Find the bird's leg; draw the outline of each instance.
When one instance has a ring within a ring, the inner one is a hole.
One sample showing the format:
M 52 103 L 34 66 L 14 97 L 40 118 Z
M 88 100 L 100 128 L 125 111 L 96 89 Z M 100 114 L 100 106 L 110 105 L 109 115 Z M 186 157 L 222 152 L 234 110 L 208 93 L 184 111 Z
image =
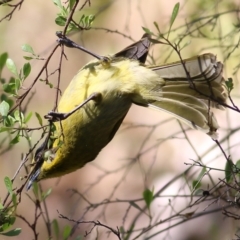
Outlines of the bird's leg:
M 52 122 L 63 121 L 61 120 L 67 119 L 67 118 L 78 110 L 90 101 L 93 100 L 98 103 L 99 102 L 100 102 L 102 97 L 101 93 L 92 93 L 86 100 L 71 111 L 67 113 L 62 113 L 54 112 L 52 111 L 48 113 L 48 114 L 44 116 L 44 118 L 50 120 Z
M 66 46 L 70 48 L 75 48 L 79 49 L 84 52 L 85 52 L 94 57 L 98 59 L 104 61 L 102 62 L 107 61 L 109 61 L 108 57 L 102 56 L 99 55 L 94 53 L 87 49 L 77 44 L 62 34 L 62 32 L 58 31 L 60 32 L 56 32 L 56 35 L 60 38 L 57 41 L 61 44 Z

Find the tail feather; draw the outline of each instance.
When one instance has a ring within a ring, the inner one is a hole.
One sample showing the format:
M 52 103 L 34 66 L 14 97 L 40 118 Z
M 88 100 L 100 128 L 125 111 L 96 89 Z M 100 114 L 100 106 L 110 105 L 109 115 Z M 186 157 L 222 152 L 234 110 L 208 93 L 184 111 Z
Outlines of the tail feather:
M 182 62 L 177 62 L 161 66 L 149 67 L 158 74 L 160 78 L 165 80 L 165 86 L 158 86 L 152 89 L 152 93 L 155 97 L 154 101 L 149 101 L 148 107 L 165 111 L 171 114 L 176 118 L 186 123 L 191 127 L 201 130 L 215 139 L 217 138 L 216 130 L 218 129 L 218 124 L 211 110 L 212 107 L 220 109 L 225 109 L 220 103 L 225 103 L 227 98 L 227 92 L 225 84 L 225 80 L 222 75 L 223 64 L 216 61 L 216 56 L 210 53 L 184 60 L 185 68 L 183 66 Z M 190 87 L 190 80 L 194 84 L 194 88 Z M 186 69 L 190 77 L 187 77 Z

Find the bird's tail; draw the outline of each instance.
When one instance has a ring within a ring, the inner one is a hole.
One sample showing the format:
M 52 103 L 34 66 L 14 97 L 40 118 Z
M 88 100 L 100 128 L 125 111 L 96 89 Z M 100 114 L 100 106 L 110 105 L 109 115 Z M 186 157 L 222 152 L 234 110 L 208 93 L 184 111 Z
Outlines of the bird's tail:
M 148 107 L 168 112 L 178 119 L 185 122 L 191 127 L 201 130 L 210 135 L 214 139 L 218 138 L 216 131 L 218 128 L 218 124 L 211 110 L 212 107 L 220 109 L 224 109 L 223 105 L 226 101 L 228 95 L 224 79 L 222 75 L 222 71 L 223 67 L 222 63 L 218 62 L 213 54 L 209 53 L 192 58 L 166 65 L 162 66 L 151 66 L 150 68 L 158 74 L 160 78 L 165 80 L 165 84 L 159 89 L 153 89 L 153 93 L 155 96 L 154 101 L 149 102 Z M 159 97 L 159 91 L 161 92 Z

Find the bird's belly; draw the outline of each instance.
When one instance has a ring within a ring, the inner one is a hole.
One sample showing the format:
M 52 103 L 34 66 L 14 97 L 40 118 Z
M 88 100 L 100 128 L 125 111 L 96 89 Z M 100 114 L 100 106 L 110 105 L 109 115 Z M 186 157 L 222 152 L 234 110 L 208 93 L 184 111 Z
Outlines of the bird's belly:
M 57 131 L 59 137 L 62 133 L 61 143 L 57 142 L 60 146 L 56 153 L 55 157 L 52 161 L 52 167 L 48 168 L 48 172 L 46 177 L 54 177 L 74 171 L 79 168 L 83 167 L 88 162 L 94 160 L 103 147 L 105 147 L 111 140 L 121 124 L 131 105 L 131 99 L 127 96 L 114 96 L 104 99 L 101 103 L 91 101 L 70 116 L 65 120 L 61 121 L 61 123 L 56 123 Z M 55 168 L 59 170 L 55 172 Z

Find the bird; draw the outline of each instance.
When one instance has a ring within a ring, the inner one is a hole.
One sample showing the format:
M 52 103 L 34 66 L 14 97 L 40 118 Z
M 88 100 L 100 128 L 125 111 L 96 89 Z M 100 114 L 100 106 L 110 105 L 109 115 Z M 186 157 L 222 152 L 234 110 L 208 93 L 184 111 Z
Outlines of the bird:
M 62 95 L 58 105 L 58 112 L 50 112 L 46 117 L 51 123 L 52 128 L 43 144 L 37 150 L 32 165 L 32 169 L 28 178 L 27 189 L 30 189 L 34 182 L 49 178 L 59 177 L 77 170 L 95 159 L 101 150 L 112 140 L 122 123 L 132 104 L 148 108 L 167 112 L 192 128 L 204 132 L 216 140 L 218 125 L 217 120 L 211 108 L 223 109 L 227 99 L 227 90 L 223 73 L 223 64 L 219 62 L 214 54 L 207 53 L 165 65 L 145 65 L 146 60 L 151 43 L 151 37 L 145 33 L 140 40 L 112 56 L 103 57 L 91 54 L 97 58 L 82 67 L 72 80 Z M 72 47 L 76 47 L 72 41 L 62 37 L 60 43 Z

